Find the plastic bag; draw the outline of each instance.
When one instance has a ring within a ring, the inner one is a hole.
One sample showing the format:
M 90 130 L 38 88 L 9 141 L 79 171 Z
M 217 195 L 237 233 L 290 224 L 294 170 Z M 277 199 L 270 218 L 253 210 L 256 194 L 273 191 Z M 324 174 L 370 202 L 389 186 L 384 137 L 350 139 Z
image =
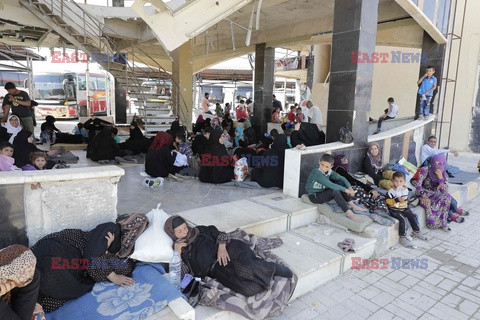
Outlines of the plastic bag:
M 234 171 L 234 175 L 235 181 L 244 181 L 248 175 L 248 163 L 247 158 L 243 157 L 241 158 L 235 162 Z
M 347 125 L 345 127 L 341 127 L 339 131 L 339 141 L 341 141 L 343 143 L 350 143 L 354 140 L 352 132 L 347 128 L 348 126 L 348 122 Z

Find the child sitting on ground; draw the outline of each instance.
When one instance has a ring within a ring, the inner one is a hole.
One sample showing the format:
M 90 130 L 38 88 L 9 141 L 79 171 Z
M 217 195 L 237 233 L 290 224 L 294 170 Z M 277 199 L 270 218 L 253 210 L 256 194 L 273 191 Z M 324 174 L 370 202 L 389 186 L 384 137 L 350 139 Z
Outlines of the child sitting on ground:
M 347 180 L 332 170 L 335 160 L 333 156 L 329 154 L 324 154 L 319 161 L 310 174 L 307 181 L 306 190 L 312 203 L 321 204 L 334 199 L 336 202 L 346 214 L 347 217 L 352 220 L 359 223 L 363 222 L 363 219 L 355 214 L 352 210 L 363 212 L 368 211 L 354 204 L 353 199 L 355 192 Z
M 222 136 L 224 140 L 224 144 L 227 149 L 229 149 L 233 147 L 233 142 L 232 144 L 231 138 L 228 132 L 229 132 L 229 128 L 227 127 L 223 129 L 223 133 Z
M 408 220 L 413 230 L 412 237 L 426 241 L 427 237 L 420 232 L 419 224 L 417 215 L 411 211 L 409 207 L 408 198 L 409 189 L 405 186 L 406 178 L 404 172 L 394 172 L 392 179 L 394 187 L 388 190 L 386 202 L 388 206 L 389 215 L 400 221 L 399 222 L 399 226 L 400 244 L 407 248 L 415 248 L 407 238 L 408 225 L 406 220 Z
M 112 127 L 111 129 L 111 133 L 113 138 L 118 145 L 121 141 L 120 137 L 118 137 L 118 129 L 116 127 Z
M 193 156 L 193 152 L 191 148 L 185 141 L 186 138 L 184 133 L 177 133 L 176 136 L 175 140 L 175 144 L 177 148 L 178 152 L 184 155 L 188 158 L 192 157 Z
M 88 140 L 88 133 L 86 129 L 84 127 L 83 123 L 81 123 L 79 122 L 75 128 L 74 131 L 74 135 L 81 135 L 84 142 Z
M 42 152 L 32 152 L 30 156 L 31 163 L 24 166 L 22 168 L 23 171 L 44 170 L 47 162 L 47 156 Z
M 15 161 L 13 157 L 12 158 L 13 152 L 13 146 L 10 142 L 4 142 L 0 144 L 0 171 L 12 171 L 21 170 L 21 169 L 15 166 L 14 163 Z
M 44 126 L 44 130 L 41 132 L 40 137 L 41 143 L 47 145 L 54 144 L 56 140 L 56 136 L 55 132 L 53 128 L 49 126 Z

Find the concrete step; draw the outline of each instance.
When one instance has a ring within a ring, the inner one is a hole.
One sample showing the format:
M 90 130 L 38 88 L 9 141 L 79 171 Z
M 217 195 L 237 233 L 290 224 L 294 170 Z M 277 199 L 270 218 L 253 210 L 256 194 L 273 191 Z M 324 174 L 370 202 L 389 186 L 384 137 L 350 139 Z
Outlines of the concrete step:
M 165 105 L 167 101 L 162 102 L 158 101 L 148 101 L 148 99 L 145 103 L 146 108 L 163 108 Z
M 129 92 L 129 97 L 132 99 L 145 100 L 152 99 L 156 99 L 160 96 L 158 94 L 154 93 L 150 93 L 149 90 L 145 92 L 140 92 L 136 90 L 132 90 L 130 91 Z

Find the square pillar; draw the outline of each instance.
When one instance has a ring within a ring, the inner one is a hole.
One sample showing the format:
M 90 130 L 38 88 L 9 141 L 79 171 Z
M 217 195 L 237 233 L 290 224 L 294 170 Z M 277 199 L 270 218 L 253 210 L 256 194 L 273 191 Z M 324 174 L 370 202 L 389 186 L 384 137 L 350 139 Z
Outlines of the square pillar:
M 271 121 L 271 114 L 273 110 L 273 104 L 272 100 L 273 96 L 274 78 L 274 67 L 275 49 L 269 47 L 267 48 L 265 43 L 256 45 L 255 58 L 254 92 L 254 107 L 253 126 L 257 135 L 260 135 L 267 131 L 267 123 Z
M 328 143 L 338 141 L 340 128 L 347 125 L 352 132 L 357 146 L 363 146 L 367 143 L 368 131 L 367 113 L 370 109 L 374 63 L 355 63 L 351 56 L 357 52 L 371 56 L 375 51 L 378 16 L 378 0 L 335 0 L 331 60 L 329 94 L 327 118 L 327 130 L 326 139 Z M 349 159 L 354 171 L 358 165 L 353 159 Z
M 182 125 L 186 126 L 187 128 L 191 128 L 192 121 L 193 99 L 193 42 L 190 40 L 172 52 L 173 61 L 172 66 L 172 78 L 173 82 L 172 87 L 172 101 L 174 113 L 179 119 Z
M 438 114 L 438 99 L 437 95 L 440 91 L 439 92 L 440 86 L 445 82 L 442 79 L 442 68 L 445 55 L 445 45 L 436 43 L 427 32 L 424 32 L 423 38 L 422 49 L 422 56 L 419 73 L 419 79 L 425 74 L 427 67 L 431 65 L 435 68 L 435 73 L 434 75 L 437 79 L 437 89 L 433 92 L 433 96 L 431 102 L 430 114 Z M 419 112 L 419 100 L 417 94 L 415 113 L 415 117 Z M 449 115 L 443 121 L 450 121 L 446 119 L 448 119 Z

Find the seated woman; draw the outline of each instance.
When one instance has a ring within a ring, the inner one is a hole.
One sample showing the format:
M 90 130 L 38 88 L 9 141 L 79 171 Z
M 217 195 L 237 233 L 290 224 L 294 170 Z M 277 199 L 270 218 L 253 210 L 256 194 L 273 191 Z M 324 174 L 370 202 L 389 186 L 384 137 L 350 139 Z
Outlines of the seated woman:
M 4 126 L 5 126 L 6 129 L 9 136 L 8 140 L 12 145 L 16 136 L 22 129 L 19 118 L 15 115 L 11 115 L 8 119 Z
M 280 134 L 275 138 L 271 147 L 263 153 L 262 157 L 266 163 L 265 165 L 262 163 L 260 168 L 254 168 L 251 173 L 251 181 L 256 181 L 263 187 L 267 188 L 270 187 L 274 187 L 283 188 L 285 157 L 285 150 L 288 148 L 287 143 L 287 139 L 284 134 Z
M 204 153 L 206 149 L 208 141 L 210 135 L 213 131 L 211 127 L 210 127 L 203 129 L 201 134 L 197 134 L 194 138 L 192 142 L 192 150 L 195 155 L 197 154 L 200 155 Z
M 43 312 L 41 306 L 36 304 L 38 296 L 40 284 L 40 272 L 35 268 L 36 260 L 34 254 L 27 247 L 20 245 L 12 245 L 0 250 L 0 319 L 7 320 L 31 320 L 32 316 Z
M 126 155 L 126 152 L 119 147 L 114 138 L 114 132 L 111 131 L 115 128 L 109 127 L 105 127 L 102 131 L 95 136 L 88 144 L 87 149 L 86 157 L 94 161 L 113 160 L 117 157 L 122 157 Z
M 41 275 L 39 296 L 38 301 L 46 312 L 50 312 L 59 308 L 69 300 L 79 297 L 92 290 L 95 282 L 110 281 L 122 287 L 134 285 L 134 280 L 129 277 L 134 267 L 134 261 L 121 259 L 115 255 L 121 250 L 121 226 L 111 222 L 101 224 L 92 230 L 87 232 L 77 229 L 68 229 L 48 235 L 40 240 L 31 248 L 37 259 L 37 266 Z
M 153 177 L 167 177 L 170 173 L 174 173 L 174 165 L 176 157 L 177 150 L 172 150 L 173 138 L 169 133 L 165 132 L 158 132 L 147 153 L 145 161 L 145 172 Z
M 33 145 L 34 139 L 31 132 L 25 130 L 21 130 L 17 135 L 14 140 L 13 147 L 13 157 L 15 160 L 15 166 L 21 168 L 25 166 L 30 163 L 30 154 L 33 152 L 45 152 L 35 147 L 34 143 Z M 48 160 L 46 166 L 47 169 L 51 169 L 55 164 L 55 162 Z M 46 152 L 50 156 L 57 154 L 57 151 L 53 151 Z
M 363 168 L 364 172 L 370 176 L 374 181 L 375 185 L 378 185 L 383 178 L 382 173 L 383 170 L 382 157 L 379 144 L 377 142 L 373 142 L 369 144 L 367 154 L 364 158 L 363 163 Z
M 203 115 L 199 115 L 194 125 L 193 130 L 193 131 L 195 134 L 201 132 L 205 127 L 205 125 L 206 121 L 204 120 Z
M 286 266 L 263 260 L 255 255 L 248 245 L 242 241 L 229 238 L 227 234 L 218 230 L 215 226 L 198 226 L 194 228 L 189 227 L 184 219 L 179 216 L 171 216 L 165 223 L 165 232 L 174 240 L 174 248 L 181 256 L 183 264 L 182 269 L 187 269 L 193 276 L 203 278 L 207 276 L 216 279 L 223 285 L 244 296 L 252 296 L 269 289 L 273 276 L 277 276 L 289 278 L 293 276 L 292 271 Z
M 150 146 L 152 142 L 150 139 L 145 137 L 142 132 L 138 125 L 137 121 L 132 121 L 130 125 L 130 135 L 128 139 L 124 142 L 119 144 L 119 147 L 124 150 L 131 150 L 134 154 L 147 153 Z
M 208 183 L 223 183 L 230 182 L 234 177 L 234 168 L 230 159 L 230 157 L 223 143 L 224 143 L 221 131 L 215 130 L 210 135 L 205 152 L 202 156 L 201 166 L 199 174 L 199 180 Z
M 86 121 L 83 126 L 87 131 L 88 129 L 88 140 L 92 142 L 93 137 L 94 137 L 104 129 L 104 126 L 101 119 L 94 116 L 92 116 L 92 118 Z
M 421 199 L 420 204 L 426 210 L 427 226 L 428 228 L 433 229 L 442 228 L 443 231 L 450 231 L 447 221 L 451 203 L 451 197 L 448 193 L 448 176 L 445 167 L 446 160 L 444 154 L 438 154 L 433 156 L 429 166 L 423 167 L 419 170 L 418 178 L 415 183 L 417 194 Z

